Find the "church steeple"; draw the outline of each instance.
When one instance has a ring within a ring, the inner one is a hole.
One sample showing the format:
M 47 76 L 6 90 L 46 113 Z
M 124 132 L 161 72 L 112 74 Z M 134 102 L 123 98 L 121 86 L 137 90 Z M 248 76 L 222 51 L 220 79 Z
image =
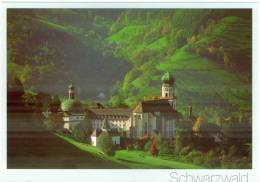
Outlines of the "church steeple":
M 173 86 L 174 88 L 175 79 L 172 74 L 171 74 L 168 72 L 166 72 L 162 77 L 162 79 L 161 77 L 163 83 L 162 84 L 162 98 L 170 98 L 174 97 Z
M 68 86 L 68 91 L 69 99 L 75 99 L 75 93 L 73 85 L 72 84 Z
M 176 98 L 174 94 L 174 87 L 175 79 L 173 75 L 168 72 L 166 72 L 162 77 L 161 79 L 163 83 L 162 84 L 162 89 L 161 94 L 162 92 L 161 98 L 163 99 L 167 99 L 170 104 L 175 111 L 176 109 Z

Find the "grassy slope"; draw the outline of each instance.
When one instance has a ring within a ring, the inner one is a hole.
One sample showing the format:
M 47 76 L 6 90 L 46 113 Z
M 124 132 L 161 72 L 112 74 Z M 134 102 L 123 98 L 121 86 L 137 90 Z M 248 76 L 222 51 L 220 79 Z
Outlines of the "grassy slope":
M 196 165 L 176 161 L 166 160 L 159 158 L 160 157 L 155 158 L 142 151 L 128 151 L 122 150 L 116 151 L 116 153 L 114 157 L 109 156 L 105 154 L 100 150 L 96 147 L 92 146 L 91 145 L 78 142 L 70 138 L 56 134 L 56 135 L 64 140 L 69 143 L 84 151 L 104 160 L 110 161 L 124 166 L 127 168 L 136 168 L 145 169 L 149 168 L 154 169 L 164 168 L 181 169 L 199 169 L 203 168 L 203 167 Z
M 188 104 L 189 101 L 196 104 L 204 104 L 211 103 L 212 105 L 221 103 L 224 104 L 231 104 L 240 105 L 241 108 L 246 109 L 250 107 L 250 103 L 247 97 L 239 97 L 235 95 L 231 90 L 236 91 L 245 91 L 242 95 L 246 95 L 246 93 L 251 91 L 250 84 L 245 84 L 235 75 L 214 65 L 212 61 L 188 52 L 183 49 L 178 51 L 172 56 L 165 60 L 164 62 L 157 65 L 157 69 L 164 72 L 167 71 L 172 71 L 176 76 L 177 80 L 176 84 L 177 92 L 180 102 L 183 101 Z
M 120 55 L 116 55 L 116 56 L 121 57 L 127 60 L 131 60 L 132 52 L 135 52 L 142 49 L 145 46 L 141 43 L 135 44 L 131 46 L 132 45 L 128 45 L 128 42 L 133 40 L 130 39 L 134 38 L 139 35 L 139 33 L 145 30 L 146 26 L 138 25 L 131 25 L 123 28 L 114 34 L 113 34 L 105 39 L 106 42 L 110 44 L 113 43 L 117 44 L 115 45 L 120 45 Z M 126 44 L 128 47 L 128 49 L 125 49 Z
M 146 26 L 136 25 L 130 25 L 132 26 L 127 26 L 123 28 L 115 34 L 114 34 L 107 39 L 109 41 L 119 43 L 128 43 L 126 42 L 130 41 L 131 37 L 135 37 L 134 36 L 139 34 L 139 32 L 143 30 L 145 27 Z
M 132 163 L 143 168 L 163 168 L 182 169 L 201 169 L 204 168 L 200 166 L 187 163 L 169 160 L 165 160 L 160 158 L 161 157 L 153 157 L 146 153 L 141 151 L 131 151 L 121 150 L 116 152 L 115 158 L 119 160 L 122 160 L 126 162 Z
M 155 40 L 149 43 L 144 40 L 144 35 L 150 33 L 149 31 L 155 29 L 159 20 L 155 19 L 153 24 L 147 25 L 145 27 L 127 25 L 107 38 L 109 43 L 114 43 L 121 46 L 121 56 L 125 56 L 133 65 L 133 69 L 127 73 L 122 84 L 123 92 L 126 98 L 125 103 L 133 107 L 137 101 L 142 99 L 147 96 L 160 94 L 160 87 L 161 83 L 160 78 L 165 71 L 169 71 L 174 73 L 177 79 L 176 86 L 176 94 L 178 98 L 178 105 L 179 109 L 184 111 L 186 106 L 191 103 L 195 106 L 195 110 L 200 110 L 208 106 L 217 107 L 218 112 L 223 113 L 226 107 L 231 108 L 235 107 L 242 110 L 247 111 L 251 111 L 251 82 L 245 83 L 240 77 L 241 75 L 234 74 L 220 66 L 216 65 L 214 60 L 207 59 L 189 51 L 187 51 L 188 45 L 178 49 L 170 55 L 165 55 L 164 51 L 171 47 L 168 33 L 163 36 L 155 34 Z M 223 45 L 225 50 L 239 52 L 249 49 L 248 45 L 250 40 L 248 33 L 250 28 L 245 20 L 235 17 L 230 16 L 222 19 L 214 25 L 213 30 L 210 34 L 201 35 L 201 39 L 192 46 L 195 47 L 206 47 L 215 42 Z M 178 28 L 184 29 L 184 32 L 191 36 L 196 28 L 199 26 L 199 22 L 192 24 L 192 30 L 186 27 L 185 22 L 181 22 L 175 18 L 176 24 L 173 30 L 178 31 Z M 139 59 L 134 56 L 142 50 L 159 51 L 162 55 L 147 57 L 145 62 L 141 63 Z M 200 11 L 194 13 L 197 16 L 201 16 Z M 189 19 L 189 12 L 185 16 Z
M 59 138 L 45 129 L 40 121 L 43 117 L 39 114 L 25 113 L 8 113 L 8 120 L 7 125 L 8 129 L 7 136 L 7 167 L 10 169 L 105 169 L 117 169 L 126 168 L 126 166 L 120 164 L 109 160 L 105 160 L 90 153 L 87 153 L 81 150 L 60 138 Z
M 177 87 L 178 95 L 180 100 L 179 103 L 183 103 L 188 104 L 189 100 L 193 100 L 194 103 L 199 102 L 202 98 L 200 97 L 194 100 L 194 94 L 198 94 L 200 92 L 204 92 L 204 100 L 207 100 L 213 97 L 217 96 L 220 102 L 232 103 L 239 104 L 243 107 L 249 107 L 250 103 L 245 100 L 236 98 L 236 96 L 232 95 L 234 93 L 228 93 L 229 89 L 228 87 L 232 84 L 232 89 L 239 90 L 243 90 L 246 92 L 250 92 L 250 84 L 245 84 L 240 81 L 238 77 L 231 73 L 221 68 L 214 64 L 212 60 L 206 59 L 192 53 L 185 51 L 185 49 L 181 49 L 177 51 L 171 56 L 167 57 L 166 56 L 163 60 L 159 60 L 148 69 L 140 69 L 143 67 L 138 67 L 139 73 L 135 72 L 135 76 L 130 79 L 125 79 L 124 85 L 131 85 L 136 88 L 140 90 L 140 98 L 150 94 L 159 94 L 160 80 L 160 75 L 164 72 L 169 71 L 173 72 L 176 76 L 177 80 Z M 147 46 L 149 48 L 153 48 L 159 50 L 165 48 L 166 44 L 165 37 L 158 40 Z M 114 35 L 108 39 L 111 40 L 118 41 L 121 36 L 119 35 Z M 157 87 L 155 87 L 150 84 L 149 83 L 153 80 L 157 81 Z M 187 97 L 188 93 L 193 93 L 193 95 Z M 149 88 L 144 89 L 143 86 L 148 86 Z M 160 72 L 153 71 L 155 68 Z M 186 102 L 182 99 L 186 98 Z M 133 35 L 128 35 L 129 36 L 135 36 Z M 155 90 L 158 88 L 158 91 Z M 200 90 L 203 88 L 203 91 Z M 185 98 L 181 96 L 185 96 Z

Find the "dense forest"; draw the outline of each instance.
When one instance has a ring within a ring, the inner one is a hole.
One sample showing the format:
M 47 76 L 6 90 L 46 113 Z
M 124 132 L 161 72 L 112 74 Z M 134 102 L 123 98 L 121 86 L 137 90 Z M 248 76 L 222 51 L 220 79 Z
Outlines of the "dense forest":
M 161 10 L 157 9 L 147 10 L 117 10 L 47 9 L 8 9 L 8 91 L 21 90 L 16 96 L 21 98 L 23 94 L 36 95 L 42 93 L 53 95 L 66 96 L 67 85 L 73 83 L 78 88 L 77 93 L 82 100 L 100 100 L 113 107 L 124 106 L 134 107 L 139 100 L 148 99 L 153 96 L 160 95 L 161 77 L 167 70 L 176 76 L 175 94 L 177 98 L 178 110 L 185 114 L 187 106 L 191 104 L 197 114 L 201 115 L 209 121 L 216 122 L 220 118 L 231 117 L 250 120 L 251 116 L 252 80 L 251 76 L 252 70 L 252 30 L 251 11 L 245 9 L 241 10 L 229 9 L 222 10 L 218 9 L 167 9 Z

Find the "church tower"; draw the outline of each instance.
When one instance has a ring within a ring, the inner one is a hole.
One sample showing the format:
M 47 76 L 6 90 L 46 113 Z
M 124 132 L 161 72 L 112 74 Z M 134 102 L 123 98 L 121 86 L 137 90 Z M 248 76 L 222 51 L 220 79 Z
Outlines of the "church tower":
M 174 109 L 176 110 L 176 98 L 174 94 L 174 89 L 175 79 L 173 75 L 168 72 L 167 72 L 162 76 L 161 80 L 162 78 L 162 87 L 161 91 L 162 95 L 161 96 L 162 99 L 168 99 L 169 102 L 173 108 Z
M 173 90 L 174 88 L 175 78 L 168 72 L 164 74 L 162 78 L 162 89 L 161 94 L 162 92 L 162 98 L 169 98 L 169 99 L 174 97 L 174 90 Z
M 68 91 L 69 99 L 75 99 L 75 93 L 73 85 L 72 84 L 68 86 Z

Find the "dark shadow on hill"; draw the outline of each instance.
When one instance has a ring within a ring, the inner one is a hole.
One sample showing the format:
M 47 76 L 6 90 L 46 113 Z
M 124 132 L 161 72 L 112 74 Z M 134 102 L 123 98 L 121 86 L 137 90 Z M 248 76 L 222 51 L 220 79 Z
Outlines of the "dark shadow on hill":
M 8 135 L 7 144 L 8 142 L 7 151 L 7 168 L 10 169 L 109 169 L 126 168 L 126 167 L 116 163 L 109 161 L 107 161 L 80 150 L 74 146 L 58 138 L 53 134 L 47 131 L 41 126 L 41 122 L 35 118 L 28 114 L 8 114 Z

